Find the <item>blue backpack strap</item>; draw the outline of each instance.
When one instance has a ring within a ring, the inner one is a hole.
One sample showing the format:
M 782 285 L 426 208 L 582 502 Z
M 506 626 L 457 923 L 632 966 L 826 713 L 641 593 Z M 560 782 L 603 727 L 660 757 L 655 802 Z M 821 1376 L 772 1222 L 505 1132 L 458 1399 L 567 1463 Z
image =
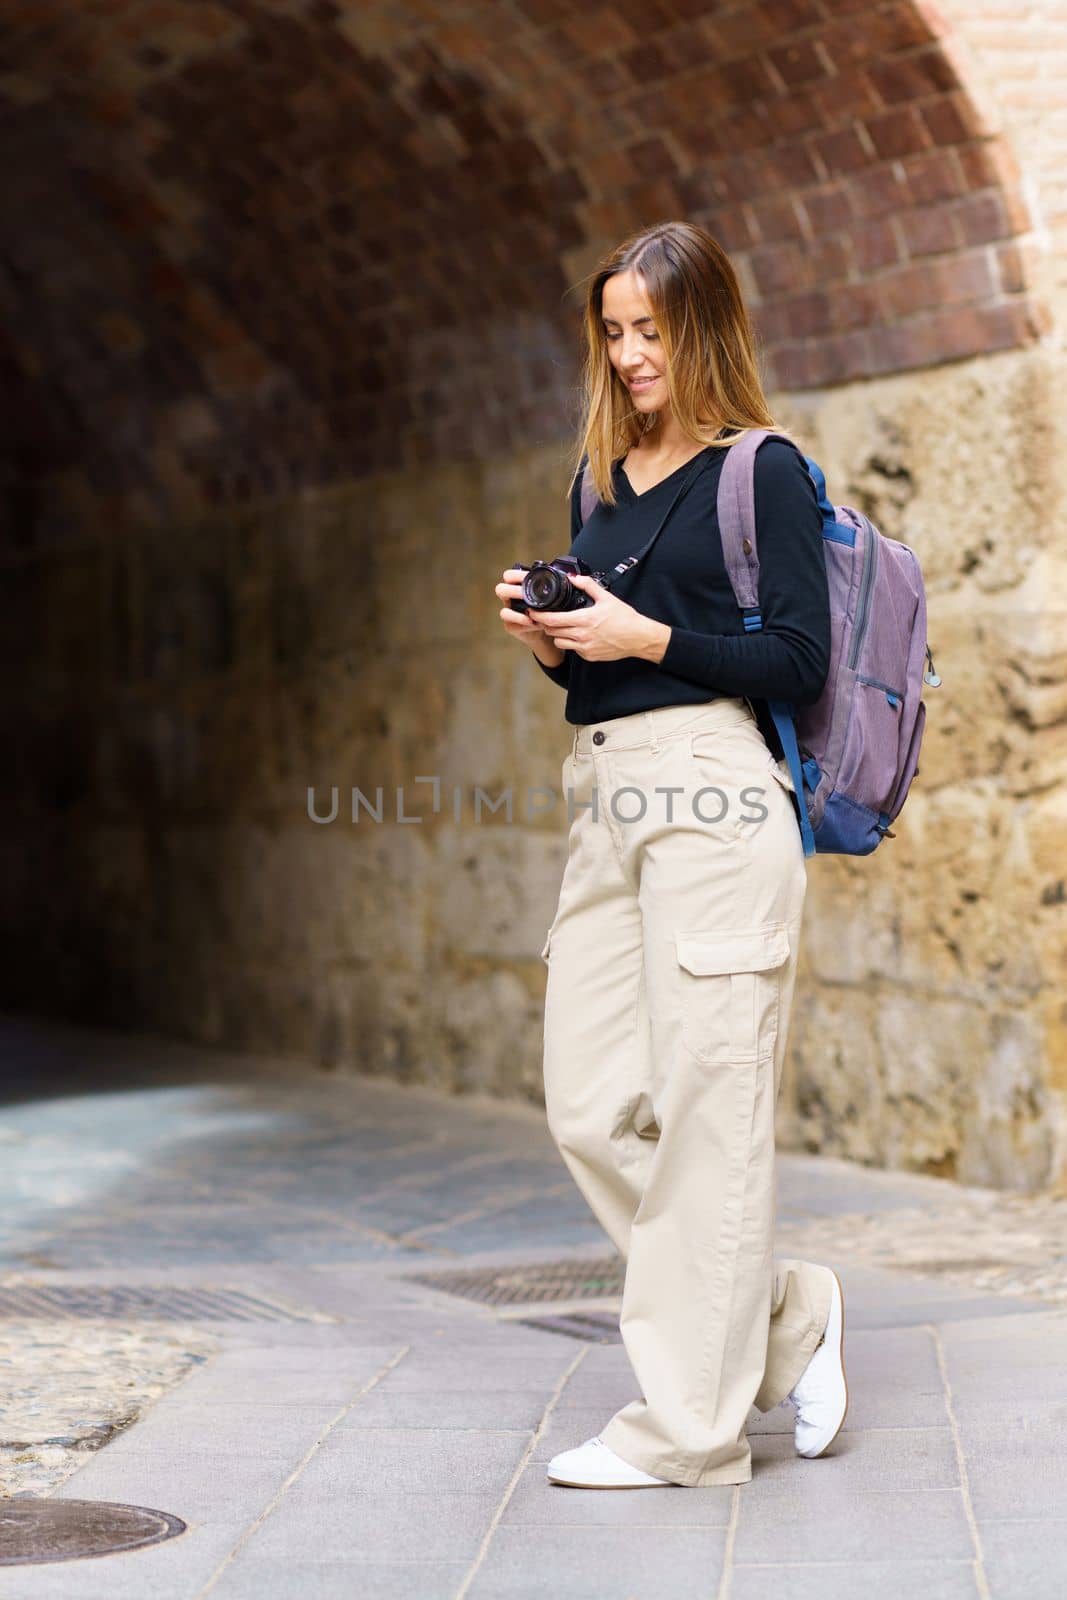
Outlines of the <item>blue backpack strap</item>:
M 805 796 L 803 770 L 797 741 L 792 707 L 787 701 L 774 700 L 767 703 L 786 758 L 794 788 L 804 855 L 809 856 L 817 853 L 807 808 Z
M 767 429 L 753 429 L 727 451 L 720 480 L 717 507 L 726 570 L 740 608 L 745 632 L 763 631 L 758 601 L 758 555 L 755 520 L 754 463 L 756 451 L 767 437 L 786 437 Z M 804 855 L 817 853 L 807 808 L 803 766 L 799 752 L 792 704 L 783 700 L 766 701 L 790 771 Z M 825 482 L 821 472 L 807 457 L 802 458 L 813 478 L 822 508 L 825 497 Z

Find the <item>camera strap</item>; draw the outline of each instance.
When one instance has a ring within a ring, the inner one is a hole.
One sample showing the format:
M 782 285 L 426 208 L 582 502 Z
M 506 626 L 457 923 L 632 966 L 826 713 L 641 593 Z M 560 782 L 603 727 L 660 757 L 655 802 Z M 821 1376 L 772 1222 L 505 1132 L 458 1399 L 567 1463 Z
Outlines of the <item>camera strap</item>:
M 610 590 L 615 577 L 629 570 L 647 555 L 658 538 L 678 502 L 712 460 L 712 453 L 708 447 L 705 452 L 697 457 L 690 471 L 684 478 L 654 532 L 640 551 L 618 563 L 600 586 Z

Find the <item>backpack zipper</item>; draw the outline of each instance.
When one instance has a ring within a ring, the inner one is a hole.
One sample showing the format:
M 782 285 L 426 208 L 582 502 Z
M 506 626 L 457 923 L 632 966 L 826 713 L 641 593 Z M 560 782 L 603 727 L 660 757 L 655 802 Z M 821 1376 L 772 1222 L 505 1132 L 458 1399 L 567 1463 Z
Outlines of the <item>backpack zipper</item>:
M 868 519 L 864 517 L 865 532 L 864 565 L 861 579 L 859 604 L 847 666 L 854 668 L 858 660 L 860 647 L 867 625 L 870 591 L 872 586 L 876 562 L 876 540 L 873 527 Z

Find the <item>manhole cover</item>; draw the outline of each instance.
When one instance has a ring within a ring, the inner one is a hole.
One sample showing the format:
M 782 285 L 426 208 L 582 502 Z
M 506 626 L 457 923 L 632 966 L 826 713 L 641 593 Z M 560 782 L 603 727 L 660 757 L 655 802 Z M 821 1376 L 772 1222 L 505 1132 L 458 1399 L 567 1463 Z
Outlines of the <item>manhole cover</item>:
M 187 1526 L 180 1518 L 159 1510 L 120 1503 L 81 1500 L 13 1499 L 0 1501 L 0 1566 L 66 1561 L 135 1549 L 165 1540 L 185 1531 Z
M 611 1256 L 591 1261 L 567 1260 L 409 1274 L 411 1280 L 458 1296 L 488 1304 L 513 1304 L 569 1301 L 578 1298 L 605 1298 L 622 1295 L 625 1265 L 621 1257 Z
M 19 1284 L 0 1289 L 0 1319 L 29 1318 L 81 1318 L 99 1320 L 226 1321 L 293 1322 L 338 1320 L 319 1312 L 305 1312 L 236 1290 L 218 1289 L 182 1289 L 177 1287 Z
M 540 1317 L 514 1319 L 517 1324 L 539 1330 L 553 1332 L 588 1342 L 622 1344 L 622 1337 L 617 1318 L 607 1313 L 561 1313 L 556 1315 L 546 1314 Z

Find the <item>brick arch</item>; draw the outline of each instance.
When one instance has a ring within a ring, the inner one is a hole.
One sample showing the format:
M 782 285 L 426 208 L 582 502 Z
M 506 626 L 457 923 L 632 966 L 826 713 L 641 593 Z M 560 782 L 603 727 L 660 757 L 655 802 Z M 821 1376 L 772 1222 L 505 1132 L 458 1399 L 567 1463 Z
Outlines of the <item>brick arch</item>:
M 572 419 L 574 344 L 567 290 L 605 245 L 636 225 L 683 214 L 708 225 L 735 258 L 753 309 L 772 390 L 827 385 L 1027 343 L 1048 327 L 1018 241 L 1032 226 L 1012 152 L 971 95 L 949 23 L 927 0 L 622 0 L 586 13 L 567 0 L 493 0 L 418 8 L 359 0 L 56 0 L 44 15 L 32 0 L 3 0 L 12 69 L 0 84 L 0 152 L 8 179 L 0 229 L 0 382 L 16 398 L 18 421 L 4 474 L 32 481 L 14 500 L 22 519 L 58 483 L 61 507 L 153 514 L 558 437 Z

